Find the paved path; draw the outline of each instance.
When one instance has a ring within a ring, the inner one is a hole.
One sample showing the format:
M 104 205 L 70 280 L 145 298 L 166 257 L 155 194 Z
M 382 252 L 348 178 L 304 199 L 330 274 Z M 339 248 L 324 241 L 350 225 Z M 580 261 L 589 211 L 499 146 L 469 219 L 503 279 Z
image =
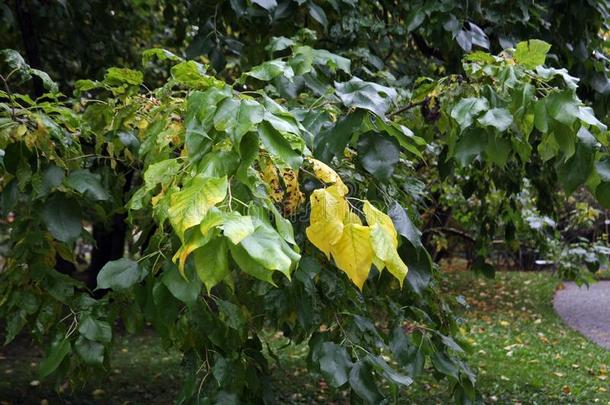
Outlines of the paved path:
M 565 289 L 557 291 L 554 300 L 553 304 L 556 311 L 565 323 L 601 346 L 610 349 L 610 281 L 601 281 L 592 285 L 588 288 L 584 285 L 579 288 L 574 282 L 564 282 Z

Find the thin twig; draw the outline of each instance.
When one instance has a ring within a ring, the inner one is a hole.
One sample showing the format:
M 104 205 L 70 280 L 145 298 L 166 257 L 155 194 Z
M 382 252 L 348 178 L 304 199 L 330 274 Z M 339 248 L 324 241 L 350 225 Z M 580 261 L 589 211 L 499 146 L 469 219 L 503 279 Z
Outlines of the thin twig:
M 12 119 L 16 121 L 15 103 L 13 95 L 11 90 L 8 84 L 8 78 L 13 73 L 11 72 L 7 77 L 5 80 L 4 76 L 0 75 L 0 79 L 3 81 L 5 89 L 11 103 L 11 111 Z
M 390 118 L 396 115 L 400 114 L 409 110 L 423 103 L 423 101 L 419 101 L 421 102 L 411 103 L 409 103 L 409 104 L 389 114 L 388 117 L 390 117 Z

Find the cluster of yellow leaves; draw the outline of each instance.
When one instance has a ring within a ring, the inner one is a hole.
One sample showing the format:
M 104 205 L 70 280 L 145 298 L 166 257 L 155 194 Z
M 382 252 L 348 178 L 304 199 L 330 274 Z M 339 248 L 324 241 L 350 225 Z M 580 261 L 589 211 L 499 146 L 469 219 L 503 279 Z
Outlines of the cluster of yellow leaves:
M 329 258 L 333 258 L 337 266 L 348 275 L 351 280 L 361 289 L 369 274 L 372 263 L 380 270 L 386 268 L 399 281 L 401 286 L 407 273 L 408 269 L 396 251 L 398 244 L 397 233 L 390 217 L 377 209 L 367 201 L 364 202 L 363 210 L 367 225 L 363 225 L 359 216 L 351 210 L 346 197 L 348 189 L 336 172 L 323 163 L 314 159 L 310 159 L 316 177 L 330 186 L 321 189 L 315 190 L 310 197 L 311 206 L 310 225 L 306 230 L 307 238 Z

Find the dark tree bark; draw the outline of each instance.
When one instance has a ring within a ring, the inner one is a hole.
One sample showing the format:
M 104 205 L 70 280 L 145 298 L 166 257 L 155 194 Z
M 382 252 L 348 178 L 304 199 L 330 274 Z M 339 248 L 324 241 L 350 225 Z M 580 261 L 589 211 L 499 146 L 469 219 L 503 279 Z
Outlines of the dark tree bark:
M 43 69 L 40 53 L 38 36 L 35 30 L 35 26 L 30 9 L 31 2 L 27 0 L 15 0 L 15 12 L 17 19 L 27 62 L 32 68 Z M 35 97 L 38 97 L 44 94 L 44 88 L 41 80 L 37 77 L 33 77 L 33 89 Z
M 88 287 L 93 290 L 97 287 L 97 276 L 105 264 L 109 261 L 116 260 L 122 258 L 125 252 L 125 246 L 128 227 L 126 222 L 127 216 L 125 213 L 115 213 L 108 227 L 101 224 L 94 224 L 93 229 L 93 237 L 96 244 L 92 253 L 92 257 L 90 265 L 87 271 L 87 275 L 86 282 Z M 121 167 L 121 171 L 125 177 L 125 182 L 122 195 L 126 196 L 131 188 L 133 176 L 133 171 L 126 167 Z
M 96 288 L 97 284 L 97 276 L 104 265 L 109 261 L 120 259 L 124 255 L 127 227 L 125 214 L 114 214 L 110 227 L 106 228 L 99 224 L 94 225 L 93 234 L 96 244 L 92 253 L 91 263 L 87 271 L 86 285 L 92 290 Z

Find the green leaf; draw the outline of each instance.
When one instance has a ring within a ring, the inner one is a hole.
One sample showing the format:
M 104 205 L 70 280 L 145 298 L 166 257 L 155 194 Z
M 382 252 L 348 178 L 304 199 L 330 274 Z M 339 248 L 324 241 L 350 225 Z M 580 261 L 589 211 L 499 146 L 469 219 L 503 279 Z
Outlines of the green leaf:
M 378 404 L 382 402 L 384 398 L 380 392 L 375 382 L 375 381 L 370 364 L 365 360 L 359 360 L 352 368 L 349 375 L 349 383 L 354 392 L 368 404 Z
M 250 216 L 243 216 L 236 212 L 232 212 L 227 214 L 226 214 L 222 225 L 223 233 L 226 237 L 230 239 L 233 244 L 238 244 L 245 238 L 253 233 L 255 229 L 253 221 Z
M 261 142 L 267 151 L 275 158 L 279 158 L 280 160 L 294 169 L 298 169 L 302 163 L 302 155 L 294 150 L 293 149 L 289 141 L 269 123 L 265 121 L 258 126 L 258 132 Z
M 397 232 L 408 240 L 412 245 L 418 249 L 422 248 L 421 238 L 422 232 L 413 224 L 406 211 L 398 202 L 394 201 L 390 206 L 388 211 L 388 215 L 391 219 Z
M 214 126 L 216 130 L 227 132 L 235 144 L 239 145 L 241 138 L 248 132 L 256 129 L 256 124 L 260 123 L 263 119 L 264 113 L 264 108 L 257 101 L 248 99 L 238 100 L 229 97 L 220 104 L 214 118 Z
M 307 2 L 307 6 L 309 14 L 313 19 L 319 23 L 325 28 L 327 28 L 328 24 L 328 20 L 326 14 L 323 9 L 312 1 L 308 1 L 310 2 Z
M 308 46 L 298 46 L 293 49 L 293 55 L 288 62 L 290 66 L 293 70 L 294 74 L 298 76 L 308 73 L 312 70 L 313 60 L 313 49 Z
M 314 156 L 325 162 L 329 162 L 334 157 L 343 155 L 345 148 L 354 136 L 362 132 L 363 122 L 368 117 L 369 113 L 363 109 L 359 109 L 354 112 L 344 116 L 338 120 L 334 126 L 322 132 L 314 138 L 315 145 Z
M 375 368 L 380 371 L 384 377 L 393 383 L 404 386 L 408 386 L 413 383 L 413 379 L 406 375 L 400 373 L 396 371 L 380 356 L 369 356 L 369 358 Z
M 590 125 L 595 126 L 601 130 L 601 131 L 605 131 L 607 128 L 607 126 L 598 120 L 595 116 L 593 109 L 589 107 L 580 106 L 578 112 L 578 118 L 582 121 Z
M 473 159 L 484 151 L 487 144 L 488 136 L 482 129 L 476 128 L 469 130 L 463 134 L 456 144 L 454 154 L 456 159 L 464 166 L 468 165 Z
M 519 64 L 529 69 L 533 69 L 545 63 L 546 56 L 551 47 L 551 45 L 543 41 L 535 39 L 524 41 L 517 44 L 514 56 L 515 61 Z
M 237 152 L 231 150 L 220 150 L 213 153 L 209 153 L 204 156 L 197 168 L 198 174 L 207 177 L 215 177 L 232 176 L 237 169 L 241 159 Z
M 187 264 L 185 274 L 186 279 L 180 275 L 178 268 L 172 262 L 167 260 L 161 278 L 162 283 L 166 286 L 173 296 L 188 305 L 195 304 L 201 292 L 201 283 L 195 276 L 195 269 Z
M 2 61 L 8 65 L 9 71 L 14 70 L 29 70 L 29 66 L 26 62 L 24 58 L 20 54 L 20 53 L 12 49 L 4 49 L 0 51 L 0 58 L 2 58 Z
M 92 173 L 86 169 L 78 170 L 71 173 L 65 181 L 67 186 L 96 201 L 104 201 L 110 199 L 110 195 L 101 182 L 101 175 Z
M 13 341 L 15 337 L 19 334 L 28 322 L 27 316 L 27 312 L 23 310 L 20 310 L 15 312 L 9 317 L 5 324 L 5 345 Z
M 252 77 L 262 81 L 269 81 L 281 75 L 288 79 L 294 78 L 294 72 L 292 68 L 285 62 L 278 59 L 276 60 L 267 61 L 262 64 L 255 67 L 248 72 L 243 75 Z
M 348 380 L 351 369 L 353 364 L 345 348 L 332 342 L 324 342 L 320 351 L 319 360 L 320 369 L 324 377 L 332 387 L 339 387 L 345 384 Z
M 288 219 L 284 218 L 277 208 L 271 203 L 269 203 L 267 208 L 273 213 L 275 221 L 275 226 L 278 232 L 283 239 L 287 242 L 293 245 L 296 245 L 296 242 L 294 238 L 294 230 L 291 223 Z
M 472 125 L 473 118 L 489 108 L 489 104 L 486 98 L 463 98 L 452 109 L 450 115 L 460 126 L 462 130 Z
M 180 62 L 184 60 L 182 58 L 169 51 L 165 49 L 159 48 L 146 49 L 142 54 L 142 60 L 143 64 L 145 64 L 152 61 L 154 57 L 161 61 L 169 60 L 173 62 Z
M 80 320 L 79 329 L 79 333 L 83 336 L 90 340 L 102 343 L 109 343 L 112 339 L 112 331 L 111 326 L 108 322 L 95 319 L 90 316 L 87 316 Z
M 397 97 L 397 93 L 395 89 L 388 87 L 382 86 L 372 82 L 366 82 L 354 76 L 350 81 L 342 83 L 335 83 L 335 90 L 337 95 L 345 106 L 361 108 L 369 110 L 380 116 L 384 115 L 392 105 Z
M 104 358 L 104 345 L 98 342 L 90 340 L 82 336 L 79 336 L 74 345 L 75 349 L 77 353 L 81 358 L 85 364 L 92 365 L 102 365 Z
M 281 36 L 279 37 L 273 37 L 269 42 L 265 49 L 272 54 L 275 52 L 281 51 L 289 48 L 295 45 L 295 42 L 291 39 Z
M 137 262 L 126 258 L 122 258 L 117 260 L 106 263 L 102 268 L 97 277 L 97 289 L 103 289 L 124 290 L 143 280 L 146 275 L 146 270 L 140 267 Z
M 141 85 L 143 82 L 143 75 L 141 72 L 125 68 L 119 68 L 113 67 L 108 69 L 105 75 L 104 80 L 108 85 L 113 86 L 119 86 L 123 84 L 127 84 L 137 86 Z
M 246 273 L 251 275 L 256 278 L 276 286 L 272 279 L 273 272 L 265 268 L 252 258 L 251 258 L 246 250 L 240 245 L 229 244 L 232 257 L 240 269 Z
M 298 135 L 301 134 L 301 131 L 298 123 L 294 117 L 288 113 L 283 111 L 277 112 L 277 115 L 268 111 L 264 115 L 264 120 L 268 123 L 274 128 L 281 133 L 285 134 L 286 133 Z
M 410 243 L 404 243 L 399 249 L 400 256 L 405 259 L 404 260 L 409 269 L 406 280 L 408 285 L 418 294 L 422 294 L 423 290 L 430 284 L 432 271 L 432 261 L 430 256 L 425 249 L 417 249 Z
M 484 126 L 491 126 L 502 132 L 507 130 L 513 122 L 513 118 L 509 111 L 503 108 L 494 108 L 489 110 L 482 116 L 477 119 L 478 123 Z
M 167 184 L 179 173 L 181 166 L 178 159 L 168 159 L 149 165 L 144 174 L 144 180 L 147 190 L 152 190 L 159 184 Z
M 41 218 L 54 238 L 60 241 L 69 243 L 74 242 L 80 236 L 82 228 L 81 225 L 81 213 L 79 205 L 73 200 L 69 199 L 62 195 L 56 195 L 46 202 L 42 210 Z
M 95 89 L 104 87 L 102 83 L 97 81 L 87 80 L 77 80 L 74 85 L 76 95 L 80 96 L 82 93 L 90 91 Z
M 482 51 L 476 51 L 470 53 L 465 56 L 465 60 L 466 60 L 470 62 L 479 62 L 483 64 L 493 64 L 495 61 L 495 57 L 490 54 L 486 52 Z
M 52 93 L 59 93 L 59 88 L 57 83 L 51 79 L 51 77 L 45 72 L 41 70 L 30 68 L 29 73 L 33 75 L 38 77 L 42 82 L 44 89 Z
M 437 371 L 443 374 L 456 380 L 459 378 L 459 370 L 456 364 L 442 352 L 435 352 L 431 357 L 432 363 Z
M 245 249 L 249 256 L 264 267 L 270 270 L 277 270 L 283 273 L 290 280 L 290 271 L 294 263 L 298 262 L 300 256 L 292 250 L 278 233 L 271 226 L 264 224 L 259 224 L 256 228 L 253 233 L 248 236 L 241 241 L 241 246 Z
M 581 139 L 585 136 L 587 136 L 582 134 L 585 130 L 592 139 L 592 135 L 583 127 L 580 128 L 579 135 L 580 141 L 578 142 L 574 155 L 566 162 L 560 165 L 557 169 L 557 175 L 565 190 L 568 195 L 572 194 L 576 189 L 579 186 L 585 183 L 594 169 L 594 154 L 592 145 L 588 144 Z
M 177 235 L 183 240 L 185 231 L 190 228 L 200 224 L 209 209 L 218 203 L 224 200 L 226 196 L 228 184 L 226 177 L 207 177 L 200 175 L 195 177 L 179 191 L 172 194 L 170 205 L 168 212 L 170 221 Z
M 394 139 L 379 133 L 370 132 L 361 136 L 358 142 L 358 151 L 359 161 L 366 170 L 379 180 L 386 180 L 390 178 L 394 171 L 395 165 L 399 162 L 400 152 L 398 144 Z
M 42 378 L 46 377 L 55 371 L 59 366 L 71 350 L 71 346 L 69 341 L 62 337 L 61 340 L 52 344 L 50 351 L 48 355 L 40 364 L 39 373 Z
M 424 22 L 426 15 L 424 8 L 415 8 L 408 14 L 404 23 L 406 28 L 407 32 L 411 32 L 420 26 Z
M 46 196 L 57 187 L 61 184 L 65 176 L 64 170 L 55 165 L 51 164 L 43 171 L 42 178 L 42 185 L 39 196 Z
M 606 182 L 610 182 L 610 158 L 607 157 L 595 162 L 595 168 L 597 173 L 600 177 L 602 181 Z
M 277 1 L 275 0 L 252 0 L 252 3 L 256 4 L 265 9 L 269 11 L 277 7 Z
M 579 102 L 576 98 L 572 90 L 562 90 L 564 91 L 554 92 L 550 94 L 544 99 L 545 101 L 547 110 L 550 116 L 556 120 L 566 125 L 570 126 L 578 118 L 579 112 Z
M 193 262 L 198 275 L 205 285 L 208 292 L 216 285 L 226 278 L 229 273 L 228 256 L 228 250 L 225 238 L 219 237 L 212 240 L 203 246 L 193 252 Z
M 536 129 L 542 133 L 547 133 L 549 128 L 548 117 L 546 107 L 546 103 L 543 98 L 543 100 L 537 100 L 534 105 L 534 125 Z
M 602 182 L 596 187 L 595 194 L 597 200 L 605 209 L 610 209 L 610 181 Z
M 246 321 L 243 314 L 245 312 L 240 309 L 240 307 L 228 301 L 224 300 L 217 300 L 218 307 L 225 320 L 225 322 L 229 327 L 238 331 L 242 331 L 246 325 Z
M 487 160 L 491 161 L 500 167 L 504 167 L 505 166 L 511 151 L 511 142 L 499 134 L 497 134 L 488 136 L 486 147 L 485 145 L 485 153 Z
M 567 69 L 563 68 L 559 69 L 553 68 L 547 68 L 539 65 L 536 69 L 536 73 L 542 78 L 548 81 L 552 80 L 554 77 L 559 76 L 562 78 L 568 88 L 574 90 L 578 89 L 578 83 L 580 79 L 569 74 Z
M 235 98 L 229 97 L 220 102 L 214 116 L 214 128 L 219 131 L 224 131 L 229 132 L 235 127 L 236 123 L 236 119 L 241 102 Z
M 222 88 L 212 87 L 204 92 L 198 91 L 191 93 L 187 99 L 187 110 L 185 120 L 185 124 L 186 130 L 185 139 L 190 156 L 197 154 L 198 150 L 192 150 L 192 146 L 196 145 L 203 148 L 205 153 L 206 149 L 205 146 L 211 147 L 210 143 L 204 141 L 210 139 L 208 132 L 214 123 L 215 115 L 219 104 L 227 98 L 231 97 L 232 93 L 230 88 L 226 86 Z M 227 119 L 231 119 L 230 115 Z
M 313 63 L 317 65 L 321 65 L 329 67 L 332 71 L 341 70 L 348 74 L 350 73 L 350 67 L 351 63 L 350 59 L 337 55 L 326 50 L 316 49 L 312 50 L 313 59 Z
M 190 60 L 179 63 L 171 68 L 171 77 L 178 83 L 194 89 L 207 88 L 213 86 L 220 87 L 224 84 L 212 76 L 206 75 L 206 70 L 205 66 L 195 61 Z

